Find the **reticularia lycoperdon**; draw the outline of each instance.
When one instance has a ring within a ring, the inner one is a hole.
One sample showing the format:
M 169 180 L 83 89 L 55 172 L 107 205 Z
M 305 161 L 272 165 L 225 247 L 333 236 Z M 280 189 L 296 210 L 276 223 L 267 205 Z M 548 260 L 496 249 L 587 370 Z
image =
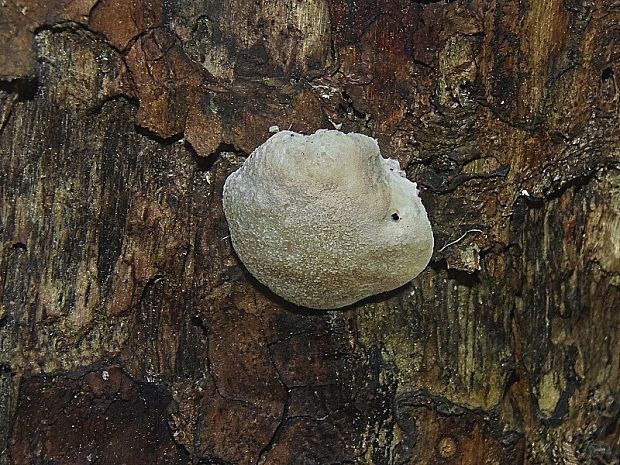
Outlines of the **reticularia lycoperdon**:
M 223 205 L 234 249 L 249 272 L 275 293 L 295 304 L 316 309 L 333 309 L 349 305 L 369 296 L 398 288 L 418 275 L 428 265 L 433 249 L 433 235 L 426 211 L 418 195 L 416 184 L 407 180 L 397 161 L 382 157 L 376 140 L 365 135 L 331 130 L 320 130 L 308 136 L 289 131 L 278 132 L 255 150 L 238 170 L 226 179 L 223 195 Z

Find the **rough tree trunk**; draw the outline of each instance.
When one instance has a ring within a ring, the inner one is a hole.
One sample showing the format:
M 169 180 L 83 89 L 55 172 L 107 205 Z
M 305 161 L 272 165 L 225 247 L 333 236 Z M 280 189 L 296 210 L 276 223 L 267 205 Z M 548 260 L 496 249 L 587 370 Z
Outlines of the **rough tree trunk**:
M 425 1 L 403 0 L 49 0 L 6 0 L 0 8 L 0 464 L 386 464 L 618 464 L 620 449 L 620 116 L 620 3 L 616 0 Z M 431 266 L 410 285 L 342 311 L 316 312 L 295 308 L 267 292 L 242 270 L 231 248 L 221 204 L 222 182 L 269 133 L 270 125 L 306 133 L 342 124 L 342 129 L 376 136 L 385 155 L 395 158 L 420 185 L 435 233 L 436 247 Z

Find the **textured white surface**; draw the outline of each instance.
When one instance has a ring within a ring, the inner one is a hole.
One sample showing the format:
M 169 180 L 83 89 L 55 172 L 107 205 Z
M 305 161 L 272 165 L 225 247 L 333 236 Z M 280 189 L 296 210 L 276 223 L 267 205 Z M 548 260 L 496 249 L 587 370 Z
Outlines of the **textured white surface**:
M 319 309 L 331 309 L 345 306 L 371 295 L 394 289 L 410 281 L 426 267 L 432 254 L 433 236 L 426 212 L 418 196 L 416 184 L 406 180 L 396 160 L 381 158 L 377 141 L 364 135 L 330 130 L 321 130 L 309 136 L 284 130 L 274 135 L 252 153 L 241 168 L 228 177 L 224 187 L 223 202 L 234 248 L 246 268 L 262 283 L 287 300 L 299 305 Z

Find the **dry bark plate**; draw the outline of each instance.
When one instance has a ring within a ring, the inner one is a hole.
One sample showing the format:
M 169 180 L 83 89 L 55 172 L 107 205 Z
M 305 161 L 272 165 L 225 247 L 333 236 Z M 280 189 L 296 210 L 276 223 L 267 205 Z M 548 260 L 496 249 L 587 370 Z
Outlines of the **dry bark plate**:
M 376 0 L 190 1 L 6 1 L 0 10 L 0 464 L 420 464 L 616 464 L 620 449 L 620 201 L 619 140 L 620 6 L 613 0 L 450 1 Z M 277 299 L 244 272 L 232 250 L 222 210 L 222 184 L 252 150 L 266 140 L 273 125 L 303 133 L 336 126 L 377 138 L 384 156 L 396 158 L 419 187 L 437 241 L 431 265 L 410 285 L 340 312 L 308 312 Z

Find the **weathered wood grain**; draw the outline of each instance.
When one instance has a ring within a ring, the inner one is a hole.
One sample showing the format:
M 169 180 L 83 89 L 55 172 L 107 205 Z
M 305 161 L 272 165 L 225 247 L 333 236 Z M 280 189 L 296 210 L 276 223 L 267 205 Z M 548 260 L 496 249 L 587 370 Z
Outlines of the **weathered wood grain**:
M 152 463 L 205 464 L 615 464 L 620 453 L 620 99 L 620 7 L 615 0 L 528 1 L 294 0 L 37 2 L 11 0 L 0 5 L 0 290 L 0 464 Z M 232 251 L 220 201 L 223 182 L 268 135 L 273 125 L 304 132 L 336 126 L 377 137 L 384 154 L 396 158 L 420 187 L 435 232 L 436 250 L 430 267 L 410 285 L 338 312 L 314 312 L 292 306 L 270 293 L 247 274 Z

